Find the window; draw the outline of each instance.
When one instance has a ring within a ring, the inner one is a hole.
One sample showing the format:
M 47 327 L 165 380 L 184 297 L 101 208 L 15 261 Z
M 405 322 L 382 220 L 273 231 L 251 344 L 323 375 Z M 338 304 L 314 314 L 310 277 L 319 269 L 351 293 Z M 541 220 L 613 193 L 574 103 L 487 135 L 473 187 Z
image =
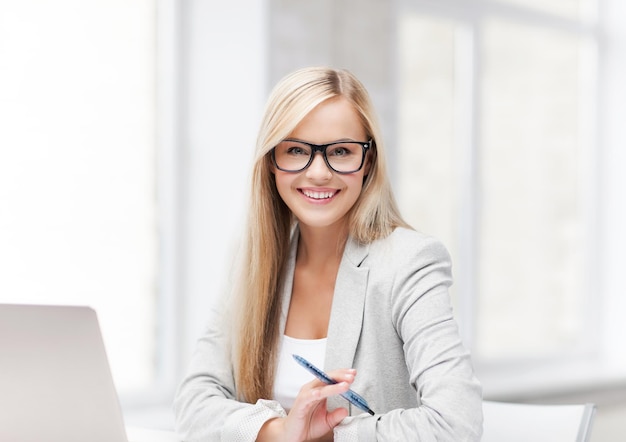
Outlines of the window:
M 481 49 L 483 56 L 480 83 L 480 142 L 478 149 L 480 208 L 477 230 L 480 240 L 476 256 L 478 265 L 476 343 L 479 357 L 491 359 L 518 357 L 544 357 L 565 351 L 573 353 L 585 345 L 587 320 L 585 313 L 588 284 L 584 251 L 593 244 L 589 232 L 591 208 L 585 198 L 591 185 L 589 149 L 583 129 L 593 116 L 586 113 L 585 91 L 594 88 L 593 79 L 581 77 L 586 64 L 595 60 L 585 58 L 586 40 L 583 36 L 494 17 L 484 20 Z
M 592 289 L 592 281 L 597 281 L 598 231 L 596 227 L 598 156 L 596 126 L 598 34 L 590 24 L 595 18 L 591 5 L 576 1 L 560 0 L 536 2 L 504 0 L 497 2 L 449 1 L 438 7 L 429 2 L 404 1 L 398 16 L 398 111 L 397 192 L 400 206 L 413 226 L 442 238 L 452 253 L 456 283 L 452 290 L 464 336 L 471 347 L 480 372 L 495 367 L 525 370 L 560 361 L 581 361 L 596 353 L 599 331 L 597 294 Z
M 247 0 L 245 17 L 241 15 L 241 5 L 218 2 L 183 4 L 174 0 L 46 2 L 29 0 L 0 3 L 0 266 L 0 302 L 92 305 L 97 310 L 113 374 L 128 424 L 172 428 L 171 401 L 207 319 L 206 310 L 221 291 L 244 212 L 250 164 L 259 120 L 267 93 L 264 41 L 265 2 Z M 249 153 L 237 168 L 223 168 L 232 158 L 229 152 L 214 146 L 233 145 Z M 220 60 L 229 60 L 228 69 L 215 69 Z
M 0 302 L 91 305 L 98 313 L 115 382 L 122 398 L 154 389 L 158 374 L 155 358 L 158 340 L 157 270 L 159 251 L 156 197 L 155 82 L 155 1 L 90 1 L 66 0 L 54 2 L 26 1 L 0 3 L 0 166 Z

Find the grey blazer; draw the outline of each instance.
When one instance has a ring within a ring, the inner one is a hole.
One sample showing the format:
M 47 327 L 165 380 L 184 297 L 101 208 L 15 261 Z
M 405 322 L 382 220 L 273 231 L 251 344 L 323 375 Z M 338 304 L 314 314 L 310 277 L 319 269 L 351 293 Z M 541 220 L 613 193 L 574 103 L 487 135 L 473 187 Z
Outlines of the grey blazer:
M 448 291 L 451 281 L 451 265 L 448 253 L 439 241 L 415 231 L 399 228 L 386 238 L 364 246 L 351 239 L 347 243 L 337 277 L 328 332 L 325 369 L 355 367 L 358 373 L 352 388 L 367 400 L 375 416 L 364 413 L 340 397 L 329 398 L 327 408 L 348 407 L 351 413 L 335 430 L 335 441 L 479 441 L 482 433 L 482 389 L 474 375 L 469 354 L 462 344 L 452 312 Z M 273 400 L 260 400 L 255 405 L 235 401 L 236 393 L 226 336 L 220 319 L 225 317 L 217 308 L 205 334 L 200 338 L 187 375 L 178 389 L 174 405 L 178 434 L 186 441 L 254 441 L 261 426 L 269 419 L 286 415 L 285 411 Z M 284 330 L 292 286 L 297 242 L 297 229 L 285 276 L 281 325 Z

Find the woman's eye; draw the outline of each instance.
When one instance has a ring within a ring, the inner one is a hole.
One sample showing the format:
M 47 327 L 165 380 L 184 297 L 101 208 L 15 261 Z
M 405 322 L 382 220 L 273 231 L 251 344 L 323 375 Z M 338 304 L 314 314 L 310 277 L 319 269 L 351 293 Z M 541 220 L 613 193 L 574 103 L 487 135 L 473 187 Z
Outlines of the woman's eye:
M 298 156 L 299 155 L 309 155 L 308 151 L 305 149 L 301 147 L 297 146 L 292 146 L 287 149 L 287 153 L 290 155 Z
M 347 156 L 351 154 L 351 151 L 347 148 L 343 146 L 337 146 L 332 149 L 329 153 L 330 156 L 336 157 L 340 157 Z

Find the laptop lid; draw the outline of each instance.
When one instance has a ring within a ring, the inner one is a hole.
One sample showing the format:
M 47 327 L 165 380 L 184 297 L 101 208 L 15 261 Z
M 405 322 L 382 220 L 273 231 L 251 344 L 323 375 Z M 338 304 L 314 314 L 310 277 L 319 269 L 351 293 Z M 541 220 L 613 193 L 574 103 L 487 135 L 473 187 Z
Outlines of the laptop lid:
M 96 314 L 90 307 L 71 306 L 11 305 L 0 304 L 0 440 L 15 442 L 127 442 L 123 418 L 116 390 L 114 386 Z

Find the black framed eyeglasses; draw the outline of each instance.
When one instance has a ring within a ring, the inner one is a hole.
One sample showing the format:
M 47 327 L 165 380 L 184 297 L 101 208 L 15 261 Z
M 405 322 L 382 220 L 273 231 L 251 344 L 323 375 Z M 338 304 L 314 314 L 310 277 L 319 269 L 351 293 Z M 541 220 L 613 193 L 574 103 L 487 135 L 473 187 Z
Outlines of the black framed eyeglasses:
M 322 155 L 327 166 L 332 170 L 341 174 L 348 174 L 357 172 L 363 167 L 367 151 L 371 148 L 372 140 L 366 142 L 354 141 L 338 141 L 321 145 L 314 144 L 294 139 L 287 139 L 282 141 L 272 149 L 272 159 L 277 169 L 287 172 L 300 172 L 309 167 L 313 160 L 315 153 L 319 151 Z

